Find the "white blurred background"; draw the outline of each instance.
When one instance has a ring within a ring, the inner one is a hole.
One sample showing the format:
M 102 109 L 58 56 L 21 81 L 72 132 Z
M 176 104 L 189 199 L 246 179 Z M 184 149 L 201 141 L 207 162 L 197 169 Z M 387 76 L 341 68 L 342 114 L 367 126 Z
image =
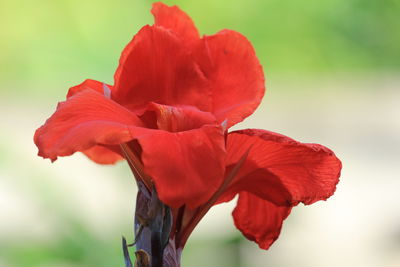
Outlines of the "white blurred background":
M 237 128 L 262 128 L 285 134 L 304 142 L 318 142 L 334 150 L 343 163 L 342 176 L 335 195 L 325 202 L 318 202 L 310 206 L 297 206 L 285 222 L 280 238 L 268 251 L 260 250 L 257 245 L 240 237 L 240 233 L 234 228 L 230 214 L 235 202 L 214 207 L 199 225 L 191 238 L 183 255 L 183 266 L 267 266 L 290 267 L 300 266 L 317 267 L 355 266 L 372 267 L 400 267 L 400 211 L 399 207 L 400 171 L 399 163 L 400 127 L 395 115 L 400 114 L 398 81 L 392 77 L 370 77 L 363 79 L 344 77 L 314 81 L 295 80 L 283 81 L 270 77 L 268 91 L 260 109 Z M 54 164 L 35 156 L 37 150 L 32 141 L 33 132 L 53 110 L 55 104 L 39 105 L 26 100 L 16 103 L 0 102 L 1 114 L 9 115 L 3 117 L 1 139 L 0 200 L 0 229 L 2 253 L 7 252 L 0 266 L 94 266 L 92 262 L 79 262 L 80 257 L 85 258 L 87 253 L 97 253 L 97 244 L 101 243 L 101 251 L 116 258 L 121 234 L 130 237 L 136 189 L 127 164 L 123 162 L 115 166 L 102 166 L 94 164 L 80 154 L 57 160 Z M 49 254 L 50 261 L 36 265 L 28 262 L 35 258 L 35 253 Z M 28 256 L 27 262 L 12 263 L 12 254 L 22 257 Z M 68 254 L 63 246 L 70 246 L 72 251 Z M 78 258 L 71 263 L 69 256 Z M 294 87 L 289 91 L 280 88 Z

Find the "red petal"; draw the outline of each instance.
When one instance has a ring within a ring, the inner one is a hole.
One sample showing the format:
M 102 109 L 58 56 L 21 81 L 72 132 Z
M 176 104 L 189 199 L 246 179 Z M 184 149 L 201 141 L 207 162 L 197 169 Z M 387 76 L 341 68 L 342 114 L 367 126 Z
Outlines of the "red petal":
M 186 106 L 178 107 L 162 105 L 154 103 L 150 103 L 145 114 L 141 118 L 151 127 L 157 126 L 155 128 L 171 132 L 177 132 L 190 130 L 200 128 L 204 125 L 209 124 L 215 124 L 216 120 L 212 113 L 207 112 L 203 112 L 192 106 Z
M 45 158 L 49 158 L 54 161 L 59 156 L 65 156 L 70 155 L 77 151 L 85 151 L 98 144 L 107 145 L 117 145 L 129 141 L 133 139 L 131 132 L 132 128 L 142 125 L 141 121 L 134 114 L 111 100 L 92 90 L 85 90 L 67 99 L 68 100 L 59 104 L 55 113 L 47 120 L 45 124 L 36 131 L 34 140 L 39 149 L 39 155 Z
M 132 108 L 142 108 L 149 102 L 154 102 L 169 105 L 190 105 L 195 106 L 204 111 L 210 111 L 210 94 L 207 82 L 190 55 L 189 51 L 179 38 L 171 31 L 161 27 L 155 26 L 145 26 L 140 31 L 127 46 L 122 53 L 119 66 L 115 74 L 115 88 L 112 93 L 112 99 L 123 105 Z
M 221 183 L 224 175 L 225 145 L 223 130 L 218 126 L 204 126 L 203 128 L 177 133 L 173 133 L 162 131 L 154 131 L 152 135 L 144 136 L 138 139 L 143 151 L 141 156 L 145 173 L 154 179 L 157 191 L 161 201 L 173 208 L 177 208 L 185 204 L 192 209 L 206 202 L 217 189 Z
M 82 151 L 85 155 L 93 161 L 99 164 L 113 164 L 120 160 L 124 159 L 121 154 L 119 146 L 112 146 L 96 145 L 86 150 Z
M 260 130 L 244 130 L 231 133 L 228 135 L 227 146 L 227 166 L 235 164 L 246 151 L 250 148 L 250 152 L 244 165 L 223 198 L 228 198 L 240 191 L 245 190 L 257 195 L 262 198 L 273 202 L 278 205 L 295 205 L 299 202 L 306 204 L 311 204 L 319 200 L 324 200 L 331 196 L 334 192 L 339 179 L 341 167 L 341 163 L 331 150 L 320 145 L 299 143 L 294 140 L 282 135 L 271 132 Z
M 193 22 L 191 18 L 177 6 L 168 6 L 160 2 L 158 2 L 153 4 L 152 12 L 154 16 L 155 20 L 155 25 L 165 27 L 163 28 L 169 29 L 176 33 L 180 37 L 182 38 L 185 43 L 189 43 L 195 40 L 199 40 L 199 35 L 198 31 Z
M 89 158 L 95 162 L 99 164 L 113 164 L 118 161 L 123 159 L 122 155 L 121 155 L 119 146 L 111 146 L 97 145 L 82 152 Z M 67 95 L 67 98 L 71 97 L 76 94 L 86 90 L 93 90 L 99 93 L 109 97 L 111 92 L 112 86 L 95 80 L 87 79 L 80 84 L 70 88 Z
M 263 70 L 255 54 L 255 52 L 250 42 L 242 35 L 236 32 L 228 30 L 224 30 L 214 35 L 204 37 L 200 46 L 197 51 L 197 59 L 204 74 L 210 81 L 212 88 L 213 113 L 221 123 L 226 119 L 229 127 L 241 121 L 248 116 L 252 114 L 259 104 L 263 96 L 265 91 Z
M 262 199 L 250 193 L 244 192 L 240 193 L 237 205 L 233 212 L 233 216 L 235 225 L 248 239 L 254 241 L 263 249 L 268 249 L 279 236 L 283 222 L 291 212 L 291 207 L 283 206 L 277 206 L 270 202 Z
M 101 94 L 106 95 L 108 89 L 112 90 L 112 86 L 95 80 L 88 79 L 86 80 L 80 84 L 70 88 L 68 92 L 67 97 L 68 98 L 76 94 L 85 90 L 93 90 Z

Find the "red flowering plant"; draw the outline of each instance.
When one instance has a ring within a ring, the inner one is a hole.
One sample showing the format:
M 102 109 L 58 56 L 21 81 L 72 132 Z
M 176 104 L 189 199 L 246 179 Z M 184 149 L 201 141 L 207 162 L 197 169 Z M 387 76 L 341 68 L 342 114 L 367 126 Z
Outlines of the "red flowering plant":
M 114 86 L 93 80 L 88 80 L 69 89 L 66 101 L 59 103 L 55 112 L 35 133 L 34 140 L 39 150 L 39 155 L 54 161 L 60 156 L 67 156 L 79 151 L 99 164 L 111 164 L 126 158 L 139 187 L 135 216 L 136 266 L 179 266 L 181 252 L 189 236 L 200 220 L 213 205 L 229 201 L 238 195 L 238 201 L 233 216 L 236 227 L 249 239 L 256 242 L 261 248 L 266 249 L 278 238 L 283 221 L 289 214 L 292 208 L 301 202 L 307 204 L 326 199 L 333 194 L 340 175 L 341 163 L 331 150 L 318 144 L 305 144 L 279 134 L 263 130 L 251 129 L 228 132 L 229 128 L 252 114 L 259 104 L 265 92 L 263 70 L 249 41 L 239 33 L 229 30 L 223 30 L 214 35 L 200 37 L 198 31 L 189 16 L 175 6 L 171 7 L 155 2 L 152 11 L 156 23 L 151 26 L 144 26 L 122 52 L 119 65 L 114 76 Z M 127 243 L 123 240 L 126 265 L 131 266 Z

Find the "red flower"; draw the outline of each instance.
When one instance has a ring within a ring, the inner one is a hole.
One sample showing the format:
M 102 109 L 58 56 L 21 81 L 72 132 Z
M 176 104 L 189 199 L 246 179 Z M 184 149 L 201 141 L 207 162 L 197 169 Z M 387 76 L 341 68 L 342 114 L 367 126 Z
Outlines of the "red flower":
M 340 174 L 341 164 L 330 149 L 314 144 L 302 144 L 282 135 L 262 130 L 246 130 L 227 133 L 227 129 L 253 113 L 264 95 L 264 78 L 262 69 L 250 43 L 245 37 L 235 31 L 225 30 L 211 36 L 200 36 L 190 17 L 176 7 L 169 7 L 161 3 L 155 3 L 152 10 L 155 20 L 155 25 L 143 27 L 123 51 L 113 86 L 92 80 L 87 80 L 69 90 L 66 101 L 60 103 L 55 112 L 35 134 L 34 140 L 39 149 L 39 155 L 54 161 L 59 156 L 68 156 L 80 150 L 96 163 L 107 164 L 126 158 L 136 177 L 150 188 L 154 184 L 161 201 L 171 207 L 175 226 L 173 234 L 178 247 L 183 247 L 191 231 L 208 209 L 214 204 L 230 200 L 239 193 L 238 204 L 233 213 L 235 224 L 246 237 L 257 242 L 260 247 L 267 249 L 278 236 L 284 219 L 288 216 L 292 207 L 301 202 L 308 204 L 325 199 L 333 194 Z

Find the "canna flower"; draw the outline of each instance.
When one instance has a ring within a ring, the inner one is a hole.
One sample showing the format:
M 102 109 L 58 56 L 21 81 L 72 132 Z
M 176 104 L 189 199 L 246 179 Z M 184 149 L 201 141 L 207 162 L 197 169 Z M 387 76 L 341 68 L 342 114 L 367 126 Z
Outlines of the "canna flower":
M 55 112 L 35 133 L 34 140 L 39 150 L 39 155 L 54 161 L 59 157 L 81 152 L 97 163 L 110 164 L 126 158 L 138 182 L 144 186 L 148 192 L 156 192 L 160 201 L 170 209 L 172 221 L 169 237 L 175 249 L 182 249 L 194 228 L 207 211 L 214 205 L 231 200 L 238 194 L 238 202 L 233 214 L 235 225 L 247 238 L 256 242 L 265 250 L 278 238 L 283 221 L 298 203 L 311 204 L 319 200 L 325 200 L 333 194 L 340 175 L 341 163 L 331 150 L 318 144 L 304 144 L 279 134 L 264 130 L 252 129 L 228 132 L 229 128 L 252 114 L 259 104 L 264 94 L 264 73 L 251 44 L 242 34 L 229 30 L 223 30 L 214 35 L 201 37 L 191 18 L 176 6 L 170 7 L 160 3 L 155 3 L 152 10 L 155 20 L 154 25 L 143 27 L 123 50 L 114 78 L 114 86 L 90 79 L 69 89 L 66 101 L 59 103 Z

